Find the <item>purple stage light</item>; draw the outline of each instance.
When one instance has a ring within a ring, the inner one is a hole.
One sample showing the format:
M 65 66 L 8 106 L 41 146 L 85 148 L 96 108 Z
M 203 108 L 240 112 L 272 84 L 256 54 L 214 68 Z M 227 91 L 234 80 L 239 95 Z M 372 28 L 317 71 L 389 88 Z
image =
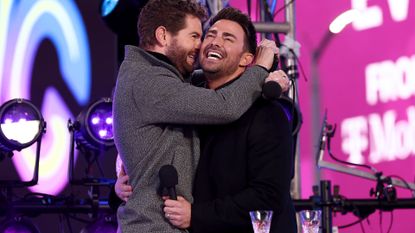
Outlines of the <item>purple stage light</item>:
M 75 139 L 78 143 L 88 148 L 96 151 L 105 150 L 109 148 L 114 146 L 113 136 L 112 113 L 112 100 L 109 98 L 102 98 L 89 106 L 86 110 L 82 112 L 78 115 L 77 120 L 80 124 L 79 125 L 79 129 L 76 130 L 75 135 Z
M 107 131 L 105 130 L 99 130 L 99 136 L 104 139 L 107 137 Z
M 40 112 L 30 101 L 23 99 L 13 99 L 3 104 L 0 108 L 0 150 L 8 152 L 25 148 L 31 145 L 44 133 L 45 123 Z
M 100 122 L 100 118 L 96 116 L 91 119 L 91 123 L 94 125 L 96 125 Z
M 107 124 L 107 119 L 110 118 L 112 119 L 112 105 L 109 105 L 104 102 L 104 103 L 99 104 L 94 107 L 91 112 L 91 118 L 90 122 L 93 122 L 89 126 L 90 129 L 92 134 L 98 138 L 102 140 L 113 140 L 112 125 L 112 121 L 111 124 Z

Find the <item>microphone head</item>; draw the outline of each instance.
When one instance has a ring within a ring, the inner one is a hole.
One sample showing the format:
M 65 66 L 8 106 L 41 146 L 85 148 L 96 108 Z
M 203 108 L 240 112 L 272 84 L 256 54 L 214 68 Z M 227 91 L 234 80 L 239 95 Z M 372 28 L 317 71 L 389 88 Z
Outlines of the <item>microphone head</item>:
M 178 183 L 178 175 L 177 171 L 174 166 L 170 165 L 165 165 L 160 168 L 159 173 L 160 183 L 161 187 L 167 187 L 167 188 L 176 186 Z
M 273 81 L 269 81 L 265 83 L 264 82 L 262 89 L 262 93 L 264 97 L 265 98 L 269 100 L 274 100 L 279 99 L 282 93 L 282 89 L 280 85 L 277 82 Z

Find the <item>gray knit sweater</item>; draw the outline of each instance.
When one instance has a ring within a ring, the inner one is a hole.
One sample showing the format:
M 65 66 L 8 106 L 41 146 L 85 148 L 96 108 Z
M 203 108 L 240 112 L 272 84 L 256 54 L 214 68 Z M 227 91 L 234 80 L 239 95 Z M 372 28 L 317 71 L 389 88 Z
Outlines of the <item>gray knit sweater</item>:
M 267 75 L 266 70 L 255 66 L 250 68 L 237 80 L 227 87 L 217 91 L 195 87 L 185 82 L 180 73 L 172 66 L 156 58 L 138 47 L 127 46 L 124 60 L 120 68 L 114 96 L 113 108 L 114 120 L 114 137 L 117 148 L 126 168 L 133 190 L 133 194 L 125 205 L 121 205 L 118 211 L 118 218 L 122 231 L 126 233 L 145 232 L 182 232 L 182 230 L 175 228 L 165 219 L 162 209 L 163 202 L 158 194 L 159 184 L 158 171 L 162 165 L 171 164 L 177 168 L 179 179 L 177 193 L 192 202 L 192 189 L 194 176 L 199 157 L 199 141 L 196 133 L 192 126 L 198 124 L 218 124 L 231 122 L 239 118 L 251 105 L 260 94 L 262 84 Z

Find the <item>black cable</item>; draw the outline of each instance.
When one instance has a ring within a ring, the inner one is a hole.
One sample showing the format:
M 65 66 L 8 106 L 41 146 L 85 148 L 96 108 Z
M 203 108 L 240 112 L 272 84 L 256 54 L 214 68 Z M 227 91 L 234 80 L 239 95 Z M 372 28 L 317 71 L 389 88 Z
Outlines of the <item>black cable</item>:
M 293 119 L 292 120 L 294 124 L 294 119 L 294 118 L 296 99 L 296 91 L 297 93 L 295 82 L 295 77 L 289 77 L 290 83 L 291 83 L 290 86 L 292 86 L 293 94 L 293 99 L 292 97 L 293 105 L 291 111 L 291 115 Z M 262 0 L 262 4 L 265 9 L 265 17 L 266 21 L 270 21 L 273 22 L 273 18 L 270 7 L 267 1 L 266 0 Z M 289 49 L 291 49 L 282 44 L 278 35 L 278 33 L 274 33 L 274 40 L 276 44 L 277 47 L 285 46 L 286 47 Z M 284 62 L 280 63 L 281 69 L 285 71 L 286 67 Z M 294 52 L 292 49 L 290 52 L 294 53 Z M 294 54 L 294 58 L 297 58 L 295 54 Z M 299 120 L 300 116 L 297 116 L 298 120 Z M 294 130 L 294 127 L 291 129 Z M 294 126 L 295 125 L 293 124 L 291 125 Z
M 281 45 L 279 46 L 286 47 L 289 51 L 292 55 L 293 55 L 296 62 L 298 63 L 300 68 L 301 74 L 304 78 L 307 83 L 308 81 L 308 79 L 305 72 L 301 62 L 300 61 L 299 57 L 298 57 L 293 49 L 281 43 Z
M 256 3 L 256 11 L 257 9 L 256 16 L 256 21 L 259 21 L 260 13 L 260 0 L 258 0 Z
M 273 18 L 275 18 L 278 14 L 279 13 L 286 8 L 295 1 L 293 0 L 292 0 L 288 3 L 284 4 L 284 6 L 283 6 L 277 10 L 273 13 Z
M 32 193 L 28 193 L 22 198 L 25 199 L 26 199 L 32 196 L 39 196 L 43 198 L 49 198 L 54 199 L 58 197 L 56 196 L 44 193 L 34 192 L 30 192 Z
M 406 180 L 400 176 L 396 175 L 390 175 L 387 177 L 392 178 L 396 178 L 400 180 L 405 184 L 406 188 L 410 190 L 414 198 L 415 196 L 415 191 L 411 188 Z
M 368 225 L 370 226 L 371 224 L 369 218 L 366 219 Z
M 330 157 L 334 160 L 340 163 L 342 163 L 348 165 L 361 167 L 366 168 L 374 172 L 377 172 L 377 170 L 371 166 L 369 165 L 364 164 L 360 164 L 349 162 L 342 160 L 341 160 L 334 156 L 334 155 L 331 150 L 331 137 L 327 137 L 327 147 Z
M 70 220 L 68 214 L 65 214 L 65 217 L 68 227 L 70 233 L 73 233 L 72 224 L 71 226 Z
M 359 208 L 357 208 L 353 203 L 352 207 L 353 206 L 354 211 L 353 211 L 356 217 L 357 216 L 359 219 L 357 221 L 344 225 L 338 227 L 339 229 L 346 228 L 353 226 L 357 224 L 360 224 L 363 233 L 365 232 L 363 226 L 362 222 L 366 219 L 368 221 L 369 221 L 368 216 L 369 218 L 370 214 L 368 215 L 364 215 L 363 218 L 360 212 Z M 345 199 L 345 197 L 343 196 L 339 196 L 343 199 Z
M 379 210 L 379 221 L 380 229 L 380 233 L 383 233 L 383 226 L 382 228 L 383 224 L 382 221 L 383 223 L 383 211 L 381 210 Z
M 292 120 L 293 124 L 294 123 L 294 119 L 295 115 L 294 116 L 296 104 L 296 99 L 297 87 L 295 83 L 295 80 L 290 80 L 291 82 L 293 92 L 292 94 L 293 98 L 292 99 L 293 101 L 292 112 L 291 114 L 293 119 Z M 297 120 L 300 121 L 300 116 L 297 116 Z M 297 124 L 302 124 L 299 122 L 297 122 Z M 294 127 L 291 129 L 294 130 Z
M 288 48 L 288 49 L 294 57 L 297 62 L 299 65 L 301 73 L 303 76 L 306 82 L 308 82 L 308 79 L 306 75 L 303 67 L 300 61 L 300 60 L 293 49 L 288 47 L 289 46 L 281 45 L 283 46 L 287 48 Z
M 99 159 L 96 159 L 95 161 L 97 165 L 99 171 L 102 177 L 104 177 L 104 173 L 101 165 Z
M 355 225 L 361 223 L 365 220 L 365 218 L 362 218 L 358 219 L 358 220 L 348 224 L 340 226 L 337 227 L 340 229 L 347 228 Z
M 387 233 L 390 233 L 391 228 L 392 229 L 394 214 L 393 216 L 393 211 L 389 212 L 391 213 L 390 221 L 390 225 L 389 225 Z
M 251 17 L 251 0 L 247 0 L 247 8 L 249 17 Z
M 362 222 L 360 222 L 360 226 L 362 231 L 362 233 L 365 233 L 364 227 Z
M 58 214 L 59 222 L 59 231 L 60 233 L 64 233 L 65 232 L 63 224 L 63 222 L 61 214 Z

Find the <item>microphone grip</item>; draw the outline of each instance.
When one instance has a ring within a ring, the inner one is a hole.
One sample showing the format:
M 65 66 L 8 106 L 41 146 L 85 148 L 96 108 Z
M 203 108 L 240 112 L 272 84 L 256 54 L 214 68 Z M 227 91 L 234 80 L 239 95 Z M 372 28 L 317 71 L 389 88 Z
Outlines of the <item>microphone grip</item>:
M 274 100 L 279 99 L 282 93 L 282 89 L 280 85 L 277 82 L 273 81 L 269 81 L 263 84 L 262 92 L 262 96 L 266 99 L 270 100 Z M 270 72 L 278 70 L 279 58 L 276 53 L 274 56 L 272 67 L 271 66 Z
M 280 85 L 277 82 L 273 81 L 269 81 L 265 83 L 264 82 L 262 89 L 262 94 L 265 99 L 272 100 L 274 100 L 279 99 L 282 93 L 282 89 Z
M 276 53 L 275 55 L 274 53 L 274 56 L 273 63 L 271 67 L 270 72 L 275 71 L 278 69 L 279 62 L 279 58 Z
M 177 200 L 177 196 L 175 187 L 169 187 L 168 190 L 169 195 L 170 199 L 175 200 Z

